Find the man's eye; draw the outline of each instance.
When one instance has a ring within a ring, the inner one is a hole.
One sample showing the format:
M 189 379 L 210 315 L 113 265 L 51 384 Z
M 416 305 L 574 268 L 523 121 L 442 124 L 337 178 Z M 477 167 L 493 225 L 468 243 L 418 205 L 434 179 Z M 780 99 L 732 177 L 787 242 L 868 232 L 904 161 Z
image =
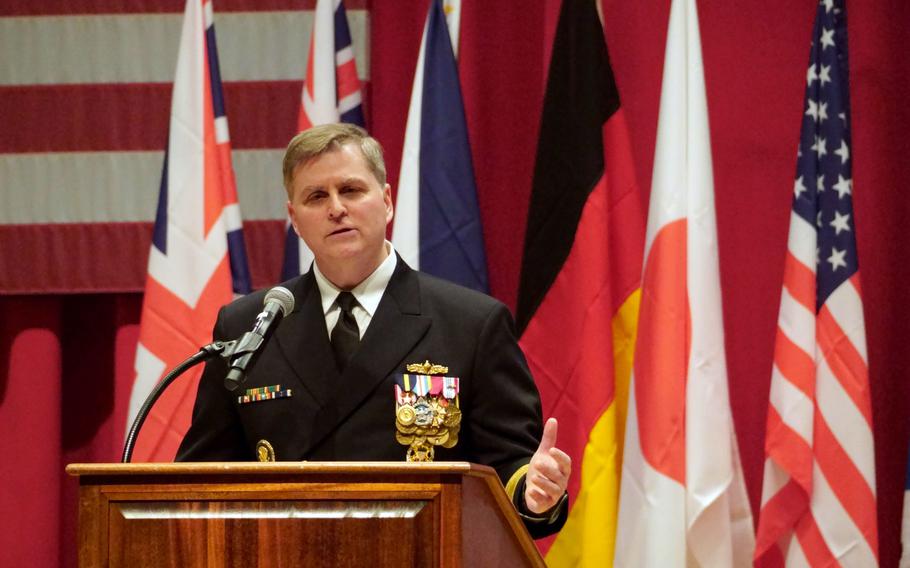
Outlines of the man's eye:
M 312 203 L 317 202 L 325 197 L 325 194 L 321 192 L 315 192 L 310 194 L 305 198 L 304 203 Z

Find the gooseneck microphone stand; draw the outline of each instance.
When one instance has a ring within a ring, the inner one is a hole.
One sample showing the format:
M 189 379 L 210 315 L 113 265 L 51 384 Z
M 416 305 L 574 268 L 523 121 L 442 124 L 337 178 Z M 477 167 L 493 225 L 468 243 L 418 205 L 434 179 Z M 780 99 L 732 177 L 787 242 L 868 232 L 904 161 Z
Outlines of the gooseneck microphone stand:
M 165 376 L 155 387 L 145 400 L 132 424 L 126 439 L 121 462 L 126 463 L 130 462 L 138 434 L 151 409 L 160 396 L 171 383 L 186 371 L 200 363 L 219 356 L 229 360 L 235 353 L 238 341 L 216 341 L 203 347 L 196 353 L 178 365 Z

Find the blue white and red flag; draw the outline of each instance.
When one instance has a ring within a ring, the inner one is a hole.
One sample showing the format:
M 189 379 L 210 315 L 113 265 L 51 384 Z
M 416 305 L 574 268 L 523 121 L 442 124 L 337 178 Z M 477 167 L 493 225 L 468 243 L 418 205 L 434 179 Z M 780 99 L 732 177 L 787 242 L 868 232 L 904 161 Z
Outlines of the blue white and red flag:
M 250 283 L 232 163 L 230 140 L 220 77 L 211 0 L 187 0 L 185 11 L 172 99 L 170 124 L 148 269 L 135 365 L 136 376 L 130 401 L 129 425 L 148 393 L 169 369 L 211 341 L 211 328 L 219 309 L 236 295 L 250 292 Z M 158 401 L 146 421 L 134 455 L 136 461 L 171 461 L 188 427 L 201 368 L 196 368 L 170 387 Z
M 430 7 L 417 62 L 406 129 L 392 237 L 396 250 L 411 267 L 483 292 L 489 291 L 484 243 L 471 154 L 454 46 L 457 46 L 459 2 L 446 2 L 444 10 L 442 0 L 433 0 Z
M 866 341 L 854 222 L 846 10 L 844 0 L 824 0 L 818 5 L 811 47 L 783 283 L 772 374 L 765 449 L 766 460 L 755 559 L 756 566 L 876 566 L 878 562 L 875 462 Z
M 365 125 L 360 84 L 357 72 L 350 30 L 346 13 L 342 0 L 318 0 L 315 11 L 306 74 L 302 91 L 297 130 L 302 131 L 316 125 L 337 122 L 353 123 L 361 127 Z M 312 254 L 288 222 L 286 229 L 286 245 L 280 280 L 286 280 L 306 270 L 313 259 Z

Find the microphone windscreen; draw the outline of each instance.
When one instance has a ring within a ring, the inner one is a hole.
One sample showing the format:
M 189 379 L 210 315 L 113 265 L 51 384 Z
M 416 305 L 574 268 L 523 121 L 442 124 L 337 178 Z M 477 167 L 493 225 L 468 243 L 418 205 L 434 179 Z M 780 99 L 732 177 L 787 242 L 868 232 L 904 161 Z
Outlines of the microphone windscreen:
M 283 316 L 286 315 L 293 310 L 295 302 L 294 296 L 287 288 L 280 286 L 276 286 L 268 291 L 264 299 L 264 305 L 266 305 L 272 301 L 277 301 Z

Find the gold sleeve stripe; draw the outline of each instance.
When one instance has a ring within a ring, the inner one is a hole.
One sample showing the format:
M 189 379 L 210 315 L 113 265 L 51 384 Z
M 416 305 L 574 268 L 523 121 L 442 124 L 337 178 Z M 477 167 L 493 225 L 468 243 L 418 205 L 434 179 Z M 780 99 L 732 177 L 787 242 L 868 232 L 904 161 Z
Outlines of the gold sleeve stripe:
M 525 464 L 516 470 L 510 478 L 505 486 L 505 490 L 511 500 L 514 502 L 514 494 L 520 482 L 527 472 L 529 468 L 529 464 Z

